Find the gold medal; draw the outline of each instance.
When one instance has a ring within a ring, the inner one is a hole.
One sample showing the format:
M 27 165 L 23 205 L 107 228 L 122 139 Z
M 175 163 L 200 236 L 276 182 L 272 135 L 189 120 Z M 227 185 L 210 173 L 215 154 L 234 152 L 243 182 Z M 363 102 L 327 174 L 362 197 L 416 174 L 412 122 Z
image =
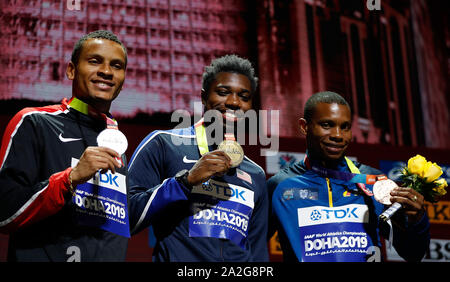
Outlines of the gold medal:
M 218 146 L 218 150 L 224 151 L 230 158 L 232 162 L 231 165 L 232 168 L 239 166 L 243 160 L 244 156 L 244 152 L 240 144 L 234 140 L 236 140 L 233 133 L 224 133 L 224 140 Z M 202 156 L 208 152 L 208 145 L 207 141 L 205 128 L 203 124 L 203 118 L 198 122 L 194 126 L 196 134 L 197 144 L 199 151 Z
M 231 167 L 233 168 L 239 166 L 239 165 L 243 160 L 244 156 L 244 152 L 240 144 L 237 142 L 233 140 L 224 140 L 220 144 L 219 143 L 218 150 L 224 151 L 230 158 L 232 162 Z

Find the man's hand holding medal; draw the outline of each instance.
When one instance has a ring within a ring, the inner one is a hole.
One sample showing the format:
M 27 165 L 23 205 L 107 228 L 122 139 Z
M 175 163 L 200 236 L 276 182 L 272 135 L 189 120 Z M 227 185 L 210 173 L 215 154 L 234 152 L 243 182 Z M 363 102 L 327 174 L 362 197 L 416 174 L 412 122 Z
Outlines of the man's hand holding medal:
M 72 187 L 76 187 L 76 185 L 84 183 L 94 176 L 100 169 L 100 173 L 106 173 L 109 169 L 114 175 L 117 168 L 121 168 L 123 164 L 122 162 L 121 155 L 124 154 L 128 146 L 127 138 L 117 127 L 117 123 L 114 122 L 115 126 L 109 126 L 98 135 L 97 140 L 98 146 L 91 146 L 86 148 L 78 163 L 73 169 L 70 175 L 70 178 Z
M 225 174 L 231 167 L 231 160 L 229 156 L 224 152 L 219 150 L 214 150 L 216 151 L 209 152 L 203 155 L 194 165 L 190 170 L 187 178 L 190 185 L 194 186 L 204 182 L 208 180 L 214 176 L 221 176 Z
M 441 196 L 446 194 L 447 183 L 445 179 L 439 179 L 443 172 L 441 168 L 436 164 L 431 162 L 427 162 L 425 158 L 417 154 L 415 157 L 409 159 L 407 167 L 403 169 L 401 177 L 404 187 L 398 187 L 396 183 L 389 179 L 383 179 L 376 182 L 373 188 L 374 196 L 376 200 L 385 205 L 393 205 L 379 216 L 383 221 L 388 221 L 396 211 L 402 207 L 410 222 L 415 222 L 421 219 L 424 212 L 424 200 L 431 202 L 437 202 Z

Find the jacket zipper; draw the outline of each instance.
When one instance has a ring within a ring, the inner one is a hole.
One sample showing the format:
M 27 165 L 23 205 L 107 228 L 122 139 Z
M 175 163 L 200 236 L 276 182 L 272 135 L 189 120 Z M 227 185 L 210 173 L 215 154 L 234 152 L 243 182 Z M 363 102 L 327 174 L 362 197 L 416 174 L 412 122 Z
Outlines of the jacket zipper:
M 328 191 L 329 207 L 333 207 L 333 204 L 332 191 L 330 183 L 329 178 L 326 178 L 327 185 Z

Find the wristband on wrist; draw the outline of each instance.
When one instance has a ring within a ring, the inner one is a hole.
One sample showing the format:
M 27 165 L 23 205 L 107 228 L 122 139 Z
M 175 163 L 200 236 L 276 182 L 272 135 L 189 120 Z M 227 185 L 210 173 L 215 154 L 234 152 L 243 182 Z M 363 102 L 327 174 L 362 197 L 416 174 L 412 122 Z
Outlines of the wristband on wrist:
M 76 195 L 75 188 L 73 187 L 71 174 L 72 170 L 69 173 L 68 178 L 69 182 L 69 186 L 68 189 L 72 196 L 75 196 Z

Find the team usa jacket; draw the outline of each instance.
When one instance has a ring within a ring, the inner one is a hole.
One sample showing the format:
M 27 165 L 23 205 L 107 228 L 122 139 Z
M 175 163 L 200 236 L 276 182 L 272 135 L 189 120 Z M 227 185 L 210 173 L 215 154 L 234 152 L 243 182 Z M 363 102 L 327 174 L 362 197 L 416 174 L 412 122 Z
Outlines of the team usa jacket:
M 378 218 L 385 208 L 382 204 L 365 194 L 356 184 L 337 179 L 324 177 L 311 170 L 308 161 L 302 160 L 284 169 L 269 179 L 268 184 L 269 191 L 272 195 L 272 204 L 271 233 L 277 230 L 285 261 L 377 261 L 382 260 L 380 234 L 388 240 L 389 226 L 385 223 L 381 223 Z M 425 214 L 418 223 L 408 225 L 404 217 L 398 212 L 395 219 L 398 225 L 393 224 L 393 245 L 398 253 L 407 261 L 420 261 L 424 256 L 430 242 L 429 229 L 429 221 Z M 368 166 L 358 163 L 353 163 L 358 171 L 352 173 L 379 175 L 383 173 Z M 350 172 L 348 165 L 343 159 L 337 170 Z M 366 189 L 372 190 L 372 185 L 365 184 Z
M 94 201 L 98 210 L 105 209 L 112 204 L 89 195 L 89 189 L 101 190 L 103 185 L 97 181 L 97 185 L 89 184 L 80 185 L 75 198 L 68 191 L 68 173 L 80 158 L 87 146 L 97 146 L 96 137 L 106 126 L 104 121 L 95 119 L 69 106 L 67 101 L 63 100 L 62 104 L 35 108 L 26 108 L 15 115 L 8 125 L 4 134 L 0 154 L 1 169 L 0 174 L 0 231 L 9 235 L 8 261 L 121 261 L 125 259 L 128 238 L 97 227 L 88 226 L 85 221 L 101 227 L 102 222 L 91 222 L 88 213 L 93 211 Z M 127 166 L 122 166 L 111 179 L 123 189 Z M 107 182 L 108 173 L 97 176 L 97 180 L 101 179 Z M 126 212 L 118 208 L 116 212 Z
M 246 157 L 240 165 L 222 177 L 215 177 L 207 182 L 189 189 L 177 181 L 174 176 L 183 169 L 191 169 L 195 162 L 201 157 L 196 143 L 194 127 L 152 132 L 138 146 L 129 163 L 130 207 L 132 234 L 152 225 L 157 241 L 153 253 L 153 261 L 180 261 L 184 262 L 207 261 L 267 261 L 268 257 L 266 236 L 268 223 L 268 199 L 265 174 L 262 168 Z M 209 151 L 214 149 L 211 145 Z

